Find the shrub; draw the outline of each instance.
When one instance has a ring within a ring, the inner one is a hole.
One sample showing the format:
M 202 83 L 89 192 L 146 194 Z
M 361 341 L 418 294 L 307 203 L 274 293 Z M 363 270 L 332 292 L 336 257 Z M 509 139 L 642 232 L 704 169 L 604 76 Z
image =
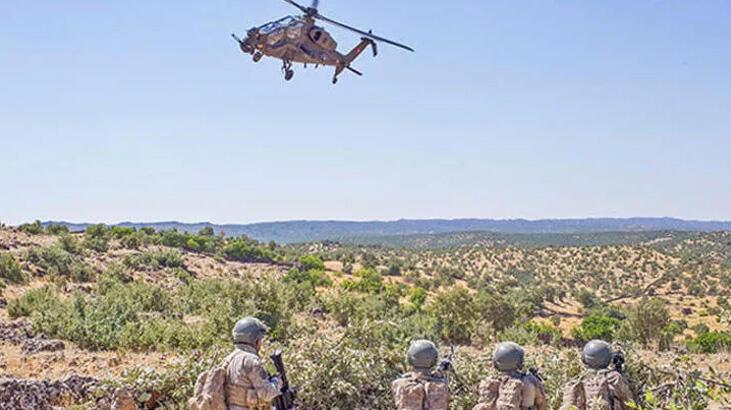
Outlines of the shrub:
M 44 233 L 44 229 L 42 224 L 38 219 L 32 223 L 28 223 L 20 225 L 19 228 L 20 231 L 30 235 L 38 235 Z
M 420 310 L 426 301 L 428 293 L 425 289 L 418 287 L 413 287 L 409 292 L 409 302 L 414 306 L 416 310 Z
M 12 319 L 30 316 L 33 311 L 46 311 L 56 309 L 61 304 L 54 290 L 49 285 L 45 287 L 29 290 L 25 292 L 19 297 L 10 301 L 8 305 L 8 314 Z
M 727 351 L 731 350 L 731 333 L 725 332 L 719 332 L 714 331 L 708 332 L 699 335 L 687 342 L 687 346 L 690 352 L 708 354 L 717 353 L 720 351 Z
M 14 255 L 8 252 L 0 252 L 0 279 L 12 284 L 20 284 L 25 283 L 28 279 Z M 0 284 L 4 281 L 0 280 Z
M 179 251 L 162 249 L 163 250 L 156 250 L 139 254 L 126 256 L 123 261 L 124 264 L 129 267 L 136 270 L 143 270 L 152 271 L 164 268 L 184 268 L 184 261 L 182 255 Z
M 111 237 L 115 239 L 120 240 L 126 237 L 134 235 L 136 232 L 135 228 L 129 227 L 118 226 L 114 226 L 109 229 Z
M 365 268 L 356 272 L 354 276 L 359 279 L 354 281 L 346 280 L 342 282 L 342 288 L 349 290 L 355 290 L 368 293 L 381 293 L 384 289 L 384 285 L 382 275 L 374 269 L 370 268 Z
M 45 228 L 46 232 L 52 235 L 57 235 L 68 234 L 69 230 L 67 226 L 59 224 L 50 224 Z
M 615 334 L 621 325 L 622 321 L 614 317 L 603 314 L 593 314 L 583 319 L 581 324 L 572 330 L 572 336 L 576 339 L 585 342 L 596 339 L 610 341 L 614 340 Z
M 65 251 L 72 254 L 79 255 L 83 254 L 83 247 L 81 242 L 75 236 L 68 234 L 62 234 L 58 241 L 58 246 Z
M 313 288 L 318 287 L 327 287 L 332 286 L 332 280 L 326 275 L 324 271 L 314 269 L 303 271 L 296 269 L 291 269 L 285 277 L 284 280 L 288 282 L 305 283 L 309 283 Z
M 303 271 L 316 270 L 321 271 L 325 271 L 325 265 L 323 261 L 319 257 L 315 255 L 307 255 L 300 258 L 300 269 Z
M 241 238 L 230 242 L 224 246 L 223 251 L 224 256 L 229 259 L 241 262 L 272 262 L 274 259 L 272 252 L 267 248 L 261 247 L 257 242 L 249 240 L 245 238 Z
M 530 321 L 525 324 L 524 328 L 529 332 L 536 335 L 536 336 L 542 343 L 547 344 L 557 344 L 560 340 L 562 335 L 561 330 L 554 326 L 543 322 Z
M 94 276 L 94 270 L 79 257 L 71 254 L 59 246 L 50 246 L 46 247 L 34 248 L 28 251 L 27 260 L 41 268 L 45 274 L 68 278 L 74 281 L 81 282 L 85 282 L 91 280 Z

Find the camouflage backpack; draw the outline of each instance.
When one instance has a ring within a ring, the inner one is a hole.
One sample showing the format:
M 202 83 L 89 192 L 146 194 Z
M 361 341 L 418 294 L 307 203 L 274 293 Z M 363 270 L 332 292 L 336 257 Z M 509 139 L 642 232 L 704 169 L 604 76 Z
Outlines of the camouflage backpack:
M 575 407 L 579 409 L 594 410 L 613 410 L 615 401 L 609 385 L 608 377 L 605 371 L 587 373 L 574 383 L 570 384 L 564 393 L 564 399 L 563 408 L 568 408 Z
M 396 407 L 400 410 L 447 410 L 449 407 L 449 392 L 447 383 L 433 378 L 410 374 L 403 378 L 394 381 L 393 385 Z
M 480 402 L 475 408 L 475 410 L 518 410 L 522 409 L 523 397 L 523 382 L 522 378 L 505 375 L 483 381 L 480 386 Z
M 228 356 L 224 361 L 210 369 L 200 374 L 196 382 L 193 396 L 188 403 L 189 410 L 228 410 L 226 395 L 227 369 L 231 356 Z

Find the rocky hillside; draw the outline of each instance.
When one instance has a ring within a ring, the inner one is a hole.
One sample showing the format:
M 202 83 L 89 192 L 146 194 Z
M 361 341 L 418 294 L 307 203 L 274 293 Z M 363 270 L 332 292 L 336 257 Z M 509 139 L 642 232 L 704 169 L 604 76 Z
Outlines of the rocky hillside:
M 479 379 L 490 373 L 489 355 L 495 341 L 510 339 L 528 346 L 530 364 L 540 367 L 547 381 L 552 408 L 558 408 L 561 385 L 582 371 L 575 350 L 585 341 L 599 336 L 622 344 L 628 355 L 628 370 L 639 398 L 652 386 L 691 379 L 705 387 L 684 389 L 681 384 L 655 398 L 663 405 L 693 402 L 692 408 L 718 408 L 727 398 L 723 386 L 728 383 L 730 334 L 731 235 L 724 233 L 668 233 L 636 236 L 628 243 L 542 245 L 540 237 L 509 243 L 482 242 L 459 246 L 414 248 L 350 245 L 329 242 L 282 246 L 241 237 L 219 236 L 208 226 L 195 233 L 94 225 L 77 234 L 60 225 L 31 224 L 0 231 L 0 409 L 68 407 L 75 405 L 94 408 L 183 408 L 197 374 L 227 353 L 231 325 L 241 316 L 257 315 L 272 328 L 264 353 L 283 347 L 292 379 L 300 388 L 300 409 L 390 409 L 389 381 L 406 369 L 403 354 L 410 341 L 421 336 L 435 340 L 444 348 L 456 346 L 456 367 L 461 377 L 450 382 L 456 395 L 453 409 L 469 409 L 475 404 Z

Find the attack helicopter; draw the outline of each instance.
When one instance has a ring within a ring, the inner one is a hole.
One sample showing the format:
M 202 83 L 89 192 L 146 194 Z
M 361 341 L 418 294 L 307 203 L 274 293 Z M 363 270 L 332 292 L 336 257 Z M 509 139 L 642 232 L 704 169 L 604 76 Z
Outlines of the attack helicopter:
M 306 7 L 292 0 L 282 0 L 297 8 L 305 14 L 298 16 L 289 16 L 248 30 L 246 38 L 242 39 L 235 34 L 231 35 L 239 44 L 241 51 L 252 56 L 254 62 L 258 62 L 265 56 L 282 60 L 282 70 L 286 81 L 290 81 L 294 76 L 293 63 L 302 63 L 306 68 L 308 64 L 316 66 L 335 66 L 335 73 L 332 80 L 333 84 L 337 84 L 339 75 L 346 69 L 360 76 L 364 75 L 350 65 L 370 46 L 372 49 L 374 57 L 378 55 L 377 41 L 414 52 L 413 48 L 373 34 L 339 22 L 324 16 L 318 12 L 319 0 L 313 0 L 310 6 Z M 347 54 L 342 54 L 337 50 L 338 44 L 330 34 L 321 26 L 317 25 L 317 21 L 322 21 L 362 35 L 361 42 Z

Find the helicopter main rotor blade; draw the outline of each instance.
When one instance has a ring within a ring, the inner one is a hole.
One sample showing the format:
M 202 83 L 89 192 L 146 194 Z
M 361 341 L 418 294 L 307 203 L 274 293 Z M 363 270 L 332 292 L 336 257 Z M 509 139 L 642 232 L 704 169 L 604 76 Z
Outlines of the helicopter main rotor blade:
M 292 0 L 282 0 L 296 7 L 305 13 L 308 13 L 308 8 L 301 5 Z
M 414 52 L 415 51 L 413 48 L 382 37 L 377 36 L 373 34 L 342 23 L 336 21 L 317 13 L 314 17 L 345 29 L 355 32 L 373 40 L 389 44 L 406 50 Z M 291 0 L 284 0 L 289 1 Z

